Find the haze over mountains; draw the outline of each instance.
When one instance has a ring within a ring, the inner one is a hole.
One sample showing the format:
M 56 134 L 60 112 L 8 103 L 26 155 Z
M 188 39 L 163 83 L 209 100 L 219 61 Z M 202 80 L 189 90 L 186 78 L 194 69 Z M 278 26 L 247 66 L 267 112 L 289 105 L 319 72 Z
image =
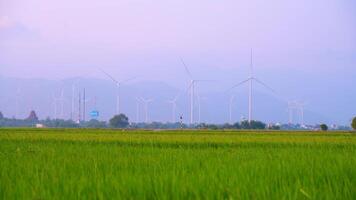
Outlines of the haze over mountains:
M 280 72 L 280 79 L 271 78 L 273 72 L 258 73 L 257 77 L 274 89 L 277 93 L 272 92 L 260 85 L 254 83 L 253 100 L 253 118 L 267 122 L 277 122 L 284 123 L 288 122 L 287 100 L 297 100 L 305 102 L 305 123 L 310 124 L 326 122 L 332 124 L 348 125 L 351 118 L 355 113 L 353 109 L 342 109 L 348 107 L 352 108 L 356 98 L 353 86 L 356 82 L 353 78 L 356 74 L 352 72 L 346 75 L 342 73 L 330 75 L 320 72 L 318 76 L 325 76 L 325 81 L 315 82 L 311 73 L 310 76 L 295 71 L 291 77 L 289 71 Z M 108 120 L 116 113 L 116 87 L 110 80 L 103 78 L 84 77 L 59 80 L 33 79 L 25 79 L 0 77 L 0 110 L 8 117 L 16 116 L 16 101 L 18 101 L 18 109 L 17 114 L 19 118 L 26 118 L 32 108 L 36 111 L 40 118 L 55 117 L 54 97 L 59 98 L 63 87 L 65 102 L 63 116 L 61 114 L 61 103 L 57 101 L 57 117 L 67 119 L 71 117 L 72 85 L 75 84 L 75 98 L 74 119 L 78 119 L 78 95 L 85 87 L 88 102 L 86 119 L 90 119 L 89 112 L 97 109 L 100 113 L 99 120 Z M 177 81 L 173 76 L 171 83 L 155 80 L 141 80 L 139 77 L 133 81 L 123 85 L 121 92 L 121 112 L 128 115 L 131 121 L 137 121 L 136 98 L 150 98 L 154 100 L 149 105 L 149 121 L 172 121 L 172 106 L 167 102 L 179 94 L 176 121 L 181 114 L 185 122 L 189 122 L 189 102 L 188 79 Z M 196 91 L 201 98 L 201 122 L 214 123 L 222 123 L 229 122 L 229 102 L 231 95 L 235 95 L 232 114 L 233 121 L 240 121 L 243 117 L 247 117 L 247 85 L 243 85 L 233 90 L 227 91 L 231 86 L 243 80 L 243 74 L 234 77 L 235 72 L 223 73 L 228 78 L 210 82 L 198 84 Z M 145 121 L 144 105 L 141 101 L 139 105 L 139 121 Z M 195 122 L 199 122 L 198 99 L 195 98 Z M 296 110 L 293 116 L 294 123 L 300 123 L 302 118 Z M 342 76 L 345 81 L 341 82 L 338 76 Z M 215 77 L 220 77 L 220 73 L 216 73 Z

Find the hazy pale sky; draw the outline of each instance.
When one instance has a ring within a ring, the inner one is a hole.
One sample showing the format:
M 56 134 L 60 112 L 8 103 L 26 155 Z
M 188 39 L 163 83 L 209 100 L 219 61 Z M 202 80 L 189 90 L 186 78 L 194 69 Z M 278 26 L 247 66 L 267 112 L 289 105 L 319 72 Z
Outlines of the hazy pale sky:
M 185 75 L 178 57 L 183 57 L 195 73 L 203 73 L 211 74 L 215 70 L 226 69 L 243 70 L 249 63 L 249 48 L 254 48 L 255 65 L 261 70 L 301 70 L 307 73 L 319 70 L 327 70 L 331 72 L 342 69 L 353 68 L 356 64 L 356 2 L 352 0 L 300 0 L 296 1 L 276 0 L 269 1 L 261 0 L 242 1 L 234 0 L 190 0 L 157 0 L 153 1 L 145 0 L 63 0 L 59 1 L 37 0 L 0 0 L 0 76 L 60 78 L 82 75 L 96 75 L 98 66 L 119 77 L 138 75 L 148 78 L 154 74 L 157 79 L 166 78 L 162 74 L 176 77 L 175 73 Z
M 231 0 L 112 0 L 63 0 L 59 1 L 37 0 L 0 0 L 0 76 L 7 77 L 60 79 L 79 76 L 103 78 L 108 79 L 97 68 L 102 68 L 118 79 L 125 79 L 136 75 L 139 80 L 161 80 L 182 89 L 187 87 L 187 76 L 179 58 L 184 58 L 194 76 L 199 79 L 215 79 L 221 82 L 202 87 L 206 91 L 222 91 L 247 77 L 251 47 L 253 48 L 254 68 L 257 76 L 283 95 L 308 101 L 312 110 L 345 123 L 355 112 L 354 105 L 356 94 L 354 89 L 356 73 L 356 0 L 251 0 L 247 1 Z

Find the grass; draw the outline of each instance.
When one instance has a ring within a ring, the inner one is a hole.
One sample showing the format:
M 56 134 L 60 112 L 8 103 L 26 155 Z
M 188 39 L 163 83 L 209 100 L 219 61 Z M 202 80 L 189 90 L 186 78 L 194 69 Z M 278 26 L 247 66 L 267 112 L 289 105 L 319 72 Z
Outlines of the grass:
M 356 135 L 348 132 L 301 132 L 203 131 L 130 131 L 83 129 L 0 129 L 0 199 L 356 199 Z

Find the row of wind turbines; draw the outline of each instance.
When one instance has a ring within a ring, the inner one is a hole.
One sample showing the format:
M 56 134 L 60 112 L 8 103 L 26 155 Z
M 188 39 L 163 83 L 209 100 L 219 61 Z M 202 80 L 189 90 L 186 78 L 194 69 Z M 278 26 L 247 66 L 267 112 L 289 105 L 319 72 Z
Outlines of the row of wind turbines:
M 277 95 L 276 91 L 253 75 L 253 61 L 252 50 L 251 48 L 250 61 L 250 66 L 249 75 L 247 79 L 240 82 L 234 85 L 226 91 L 230 91 L 244 84 L 248 84 L 248 119 L 247 119 L 250 124 L 253 119 L 253 87 L 254 83 L 260 84 L 273 93 Z M 180 59 L 184 67 L 186 72 L 186 73 L 189 78 L 189 82 L 187 92 L 189 91 L 190 99 L 189 107 L 190 113 L 189 112 L 190 118 L 190 125 L 195 123 L 194 115 L 195 117 L 195 100 L 197 95 L 198 101 L 198 122 L 200 122 L 200 96 L 196 94 L 196 88 L 198 84 L 205 82 L 212 82 L 217 80 L 197 79 L 193 76 L 188 67 L 182 58 Z M 116 103 L 116 113 L 119 114 L 121 113 L 120 106 L 120 99 L 121 95 L 120 91 L 123 84 L 135 79 L 135 77 L 120 81 L 114 78 L 113 76 L 101 69 L 99 70 L 104 74 L 115 84 L 117 88 Z M 148 116 L 148 106 L 154 99 L 146 99 L 141 97 L 136 99 L 136 121 L 139 122 L 139 109 L 140 103 L 144 103 L 145 119 L 146 124 L 149 121 Z M 302 116 L 302 124 L 304 124 L 304 110 L 299 108 L 303 105 L 297 101 L 293 101 L 293 103 L 288 103 L 289 119 L 289 123 L 293 123 L 292 122 L 293 109 L 300 109 Z M 177 112 L 176 114 L 177 106 L 177 101 L 183 92 L 179 92 L 174 98 L 167 102 L 172 105 L 172 122 L 176 122 Z M 233 123 L 232 120 L 232 107 L 235 96 L 231 94 L 229 105 L 229 124 Z
M 183 93 L 189 93 L 189 123 L 192 124 L 201 122 L 201 101 L 202 97 L 197 93 L 196 89 L 198 84 L 202 84 L 205 82 L 214 82 L 218 80 L 197 79 L 190 71 L 188 66 L 181 57 L 180 60 L 185 70 L 186 74 L 189 79 L 188 87 L 184 90 L 179 92 L 171 99 L 167 101 L 171 106 L 171 120 L 173 123 L 177 122 L 178 115 L 177 110 L 178 107 L 177 102 Z M 96 98 L 92 99 L 86 99 L 85 89 L 81 92 L 78 86 L 78 80 L 72 84 L 72 97 L 71 101 L 67 100 L 64 96 L 63 88 L 60 90 L 59 95 L 52 94 L 52 105 L 54 108 L 54 119 L 64 119 L 64 104 L 70 104 L 70 118 L 74 121 L 85 121 L 86 111 L 86 104 L 90 102 L 94 102 L 94 109 L 96 106 Z M 243 85 L 248 84 L 248 122 L 253 121 L 253 90 L 254 84 L 259 84 L 271 92 L 278 95 L 276 91 L 260 80 L 253 73 L 253 53 L 251 48 L 249 74 L 246 79 L 234 85 L 225 92 L 229 92 Z M 295 114 L 300 115 L 299 120 L 301 125 L 304 125 L 304 108 L 305 104 L 299 101 L 285 101 L 288 105 L 288 123 L 293 124 Z M 121 89 L 123 85 L 137 78 L 135 77 L 122 80 L 118 80 L 104 70 L 99 69 L 102 73 L 114 83 L 116 88 L 116 114 L 120 114 L 122 112 L 121 107 Z M 150 98 L 136 97 L 136 122 L 140 121 L 140 109 L 142 106 L 143 114 L 143 121 L 147 123 L 149 122 L 149 105 L 155 100 Z M 237 97 L 232 94 L 229 100 L 229 123 L 232 124 L 233 120 L 232 113 L 234 101 Z M 19 102 L 18 97 L 20 92 L 18 88 L 16 96 L 16 116 L 18 116 L 18 112 Z M 76 94 L 77 90 L 80 93 L 76 99 Z M 195 106 L 199 106 L 196 110 Z M 196 121 L 195 117 L 199 117 Z

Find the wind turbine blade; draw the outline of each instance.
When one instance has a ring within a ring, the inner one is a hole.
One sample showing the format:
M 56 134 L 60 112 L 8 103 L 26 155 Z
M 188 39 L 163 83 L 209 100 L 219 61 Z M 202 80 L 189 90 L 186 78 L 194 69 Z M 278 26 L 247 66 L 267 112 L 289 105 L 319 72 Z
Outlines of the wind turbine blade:
M 193 79 L 193 77 L 189 70 L 187 66 L 182 58 L 180 58 L 180 59 L 182 63 L 185 68 L 186 72 L 191 79 Z
M 268 89 L 274 93 L 277 94 L 277 92 L 266 84 L 256 78 L 251 78 L 254 80 Z
M 104 70 L 100 69 L 99 70 L 103 73 L 114 82 L 117 84 L 119 84 L 119 83 L 116 79 L 106 72 Z
M 226 91 L 229 91 L 247 82 L 252 78 L 249 78 L 233 86 Z
M 133 77 L 128 79 L 127 79 L 120 82 L 119 83 L 121 84 L 127 82 L 128 82 L 137 78 L 138 77 Z

